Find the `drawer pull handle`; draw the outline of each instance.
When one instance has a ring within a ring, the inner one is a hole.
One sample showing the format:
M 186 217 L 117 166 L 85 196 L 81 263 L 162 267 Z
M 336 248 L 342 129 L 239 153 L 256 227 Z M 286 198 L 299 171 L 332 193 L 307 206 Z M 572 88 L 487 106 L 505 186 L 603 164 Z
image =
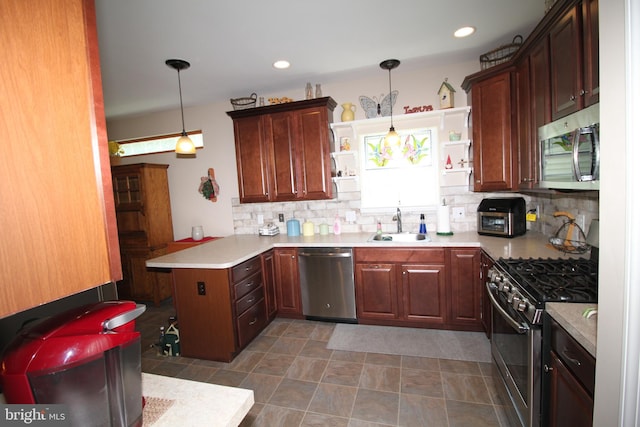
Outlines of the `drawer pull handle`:
M 252 282 L 248 282 L 246 285 L 246 287 L 250 287 L 253 286 L 253 282 L 251 281 Z
M 258 319 L 256 318 L 258 317 L 254 318 L 254 320 L 250 322 L 249 323 L 250 326 L 254 325 L 257 321 Z
M 252 303 L 254 300 L 254 298 L 251 298 L 247 300 L 247 303 Z
M 251 270 L 252 267 L 251 266 L 247 266 L 246 268 L 245 266 L 245 271 L 247 271 Z
M 573 363 L 577 366 L 581 366 L 581 362 L 577 359 L 573 357 L 572 358 L 570 352 L 568 349 L 564 349 L 562 352 L 563 356 L 565 356 L 569 361 Z

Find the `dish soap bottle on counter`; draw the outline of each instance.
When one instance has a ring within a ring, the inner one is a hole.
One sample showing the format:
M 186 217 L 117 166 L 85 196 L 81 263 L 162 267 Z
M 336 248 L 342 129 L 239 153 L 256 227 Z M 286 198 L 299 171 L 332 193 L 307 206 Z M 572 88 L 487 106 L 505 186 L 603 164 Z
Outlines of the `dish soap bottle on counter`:
M 419 235 L 420 234 L 427 234 L 426 226 L 425 222 L 425 218 L 424 214 L 420 214 Z
M 334 235 L 340 235 L 341 233 L 341 223 L 338 214 L 336 214 L 333 226 Z
M 378 219 L 377 224 L 377 232 L 376 230 L 377 235 L 381 235 L 382 233 L 382 227 L 380 219 Z

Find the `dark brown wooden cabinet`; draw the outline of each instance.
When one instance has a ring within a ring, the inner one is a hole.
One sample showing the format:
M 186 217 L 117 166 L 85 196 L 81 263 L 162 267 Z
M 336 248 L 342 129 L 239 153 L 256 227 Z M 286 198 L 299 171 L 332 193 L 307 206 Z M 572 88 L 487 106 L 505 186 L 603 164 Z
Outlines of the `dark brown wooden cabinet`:
M 236 157 L 240 199 L 243 203 L 260 202 L 270 202 L 269 167 L 269 152 L 268 142 L 265 137 L 264 122 L 261 116 L 249 116 L 234 119 L 234 131 L 236 142 Z
M 276 295 L 278 315 L 284 317 L 302 318 L 302 306 L 299 275 L 297 253 L 297 249 L 293 248 L 275 248 L 274 252 L 276 287 Z
M 173 241 L 173 231 L 167 173 L 168 165 L 142 163 L 112 167 L 113 193 L 114 195 L 123 272 L 123 280 L 118 283 L 118 291 L 121 298 L 143 301 L 153 301 L 156 306 L 163 300 L 172 296 L 170 272 L 158 269 L 148 269 L 145 265 L 146 260 L 164 255 L 168 243 Z
M 448 269 L 450 277 L 450 323 L 471 329 L 482 330 L 482 295 L 483 297 L 481 278 L 481 250 L 476 248 L 453 248 L 448 251 L 449 255 L 449 262 Z
M 276 316 L 277 312 L 276 274 L 274 253 L 273 249 L 261 254 L 262 268 L 262 274 L 266 307 L 267 313 L 267 317 L 271 320 Z
M 549 35 L 550 49 L 552 119 L 555 120 L 593 104 L 599 100 L 599 87 L 598 4 L 597 0 L 584 0 L 571 7 L 552 28 Z
M 517 131 L 518 167 L 518 188 L 523 189 L 530 188 L 537 180 L 537 172 L 535 145 L 533 143 L 531 110 L 530 105 L 532 101 L 532 94 L 530 90 L 531 61 L 529 57 L 526 57 L 517 65 L 515 74 L 516 78 Z
M 173 269 L 173 276 L 175 291 L 175 305 L 180 324 L 181 355 L 185 356 L 226 362 L 230 361 L 261 332 L 268 322 L 260 255 L 231 268 L 225 269 Z
M 592 426 L 593 418 L 593 395 L 595 383 L 595 358 L 589 354 L 586 350 L 557 323 L 551 318 L 551 341 L 550 360 L 546 370 L 550 373 L 550 387 L 548 395 L 549 403 L 549 419 L 546 424 L 552 427 L 559 427 L 568 425 L 575 426 Z
M 473 85 L 470 93 L 472 109 L 473 161 L 473 191 L 490 191 L 513 190 L 517 185 L 516 121 L 514 96 L 515 92 L 514 70 L 510 68 Z
M 598 0 L 583 0 L 582 5 L 583 41 L 583 54 L 584 60 L 583 64 L 584 68 L 583 75 L 583 103 L 585 107 L 592 105 L 599 102 L 599 15 Z
M 359 322 L 365 323 L 404 326 L 429 327 L 465 330 L 482 330 L 482 291 L 480 277 L 480 250 L 473 248 L 436 248 L 391 249 L 355 248 L 355 269 L 357 313 Z
M 513 191 L 534 189 L 539 180 L 539 148 L 538 131 L 539 127 L 599 101 L 599 67 L 598 0 L 563 0 L 557 2 L 536 27 L 510 61 L 476 73 L 466 77 L 462 84 L 472 105 L 473 191 Z
M 518 146 L 519 168 L 519 189 L 529 189 L 539 182 L 539 145 L 538 128 L 551 121 L 550 92 L 549 78 L 550 79 L 548 38 L 543 38 L 536 46 L 532 47 L 530 54 L 521 60 L 517 68 L 518 82 L 517 86 L 518 100 Z
M 18 0 L 2 1 L 0 24 L 5 41 L 2 47 L 5 66 L 0 67 L 2 124 L 0 134 L 4 146 L 0 176 L 3 209 L 0 248 L 1 265 L 0 270 L 0 318 L 117 280 L 122 277 L 109 163 L 94 1 L 84 0 L 26 2 Z
M 329 97 L 228 112 L 234 123 L 234 128 L 240 197 L 240 203 L 328 199 L 334 195 L 331 179 L 330 149 L 331 145 L 329 124 L 333 121 L 333 111 L 336 105 L 335 101 Z

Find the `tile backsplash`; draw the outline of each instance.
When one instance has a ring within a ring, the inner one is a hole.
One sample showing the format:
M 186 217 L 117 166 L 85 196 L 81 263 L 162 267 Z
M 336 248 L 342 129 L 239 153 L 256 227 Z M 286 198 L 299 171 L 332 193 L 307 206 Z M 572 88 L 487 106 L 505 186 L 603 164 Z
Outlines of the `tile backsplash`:
M 340 219 L 343 233 L 360 232 L 375 232 L 378 219 L 384 232 L 395 232 L 398 224 L 393 220 L 395 208 L 382 209 L 374 211 L 361 209 L 360 192 L 339 192 L 337 199 L 309 201 L 241 204 L 237 198 L 233 200 L 234 234 L 258 234 L 258 219 L 260 215 L 264 223 L 273 223 L 280 227 L 280 233 L 286 233 L 286 220 L 296 217 L 301 222 L 310 221 L 314 223 L 316 234 L 320 224 L 327 223 L 331 228 L 336 214 Z M 451 213 L 456 208 L 461 208 L 464 214 L 459 217 L 450 216 L 451 232 L 474 231 L 478 228 L 476 210 L 483 198 L 522 196 L 526 199 L 527 210 L 540 209 L 537 222 L 527 222 L 527 229 L 552 237 L 561 226 L 566 218 L 554 218 L 553 213 L 559 211 L 565 211 L 575 216 L 576 222 L 587 235 L 591 219 L 598 218 L 599 200 L 597 192 L 585 193 L 559 193 L 553 194 L 539 193 L 529 194 L 507 193 L 477 193 L 469 191 L 466 187 L 441 187 L 441 196 L 451 208 Z M 435 233 L 437 221 L 437 206 L 430 206 L 421 208 L 402 208 L 402 217 L 403 231 L 418 232 L 420 213 L 425 214 L 428 233 Z M 278 222 L 279 214 L 283 214 L 285 222 Z M 347 217 L 353 215 L 355 220 L 347 222 Z

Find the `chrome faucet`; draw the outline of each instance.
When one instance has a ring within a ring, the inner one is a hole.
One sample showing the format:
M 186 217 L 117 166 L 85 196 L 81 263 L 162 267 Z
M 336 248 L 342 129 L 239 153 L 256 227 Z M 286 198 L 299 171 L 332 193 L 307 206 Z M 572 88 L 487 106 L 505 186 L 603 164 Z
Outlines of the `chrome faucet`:
M 399 207 L 398 206 L 396 214 L 393 218 L 394 221 L 397 221 L 397 231 L 398 233 L 402 233 L 402 226 L 401 211 Z

